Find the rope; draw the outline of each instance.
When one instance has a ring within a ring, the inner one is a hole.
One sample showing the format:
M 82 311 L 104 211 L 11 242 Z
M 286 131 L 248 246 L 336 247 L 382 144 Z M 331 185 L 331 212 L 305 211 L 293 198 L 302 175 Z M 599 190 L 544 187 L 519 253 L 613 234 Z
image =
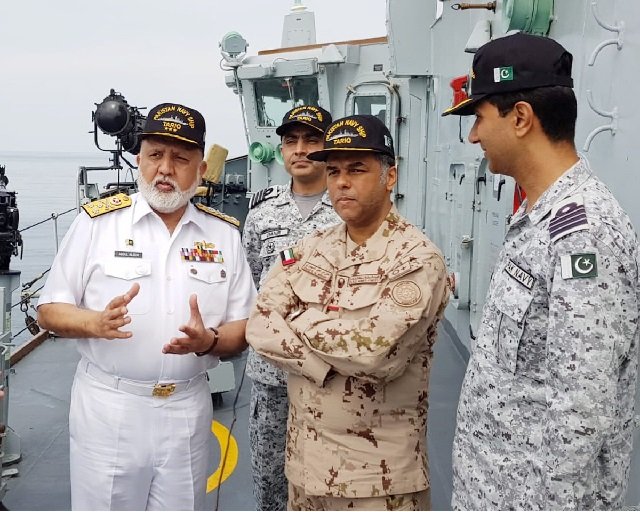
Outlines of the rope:
M 51 267 L 46 270 L 41 273 L 41 274 L 30 281 L 22 285 L 23 291 L 29 288 L 37 281 L 43 278 L 45 274 L 46 274 L 50 271 Z
M 15 334 L 12 335 L 12 338 L 15 339 L 17 337 L 29 328 L 29 326 L 27 326 L 25 327 Z
M 30 298 L 31 298 L 45 286 L 43 285 L 42 285 L 31 293 L 21 298 L 19 302 L 12 305 L 11 308 L 12 309 L 17 306 L 28 303 Z
M 49 221 L 54 220 L 61 216 L 71 212 L 72 211 L 76 211 L 77 209 L 78 208 L 74 207 L 63 212 L 58 214 L 54 213 L 52 213 L 50 217 L 35 223 L 20 230 L 18 231 L 21 233 L 27 230 L 42 224 Z

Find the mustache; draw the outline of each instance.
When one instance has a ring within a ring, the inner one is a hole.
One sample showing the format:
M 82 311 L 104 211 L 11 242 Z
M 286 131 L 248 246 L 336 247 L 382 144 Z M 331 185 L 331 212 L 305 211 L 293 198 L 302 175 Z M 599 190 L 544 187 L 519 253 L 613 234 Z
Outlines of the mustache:
M 159 177 L 155 179 L 154 178 L 152 185 L 153 186 L 155 186 L 159 184 L 164 184 L 171 185 L 174 189 L 177 188 L 177 184 L 173 179 L 166 177 Z

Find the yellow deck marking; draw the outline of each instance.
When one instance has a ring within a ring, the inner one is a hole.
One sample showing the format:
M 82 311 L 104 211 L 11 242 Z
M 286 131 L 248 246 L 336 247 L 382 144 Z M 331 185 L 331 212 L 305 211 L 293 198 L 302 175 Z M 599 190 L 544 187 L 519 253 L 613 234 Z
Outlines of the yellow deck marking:
M 235 437 L 229 435 L 229 430 L 223 425 L 216 421 L 212 421 L 211 430 L 214 435 L 217 439 L 220 447 L 220 460 L 217 469 L 207 480 L 207 494 L 217 488 L 218 484 L 225 481 L 233 472 L 237 466 L 238 458 L 238 446 Z M 224 456 L 227 449 L 227 442 L 229 443 L 228 447 L 227 458 L 220 483 L 220 477 L 224 460 Z

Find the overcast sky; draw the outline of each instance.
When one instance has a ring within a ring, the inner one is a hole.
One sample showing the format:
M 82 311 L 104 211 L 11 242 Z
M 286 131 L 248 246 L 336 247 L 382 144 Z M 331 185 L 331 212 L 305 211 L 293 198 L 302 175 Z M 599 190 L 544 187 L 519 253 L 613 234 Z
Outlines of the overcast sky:
M 244 154 L 245 148 L 238 98 L 224 85 L 224 73 L 219 66 L 220 56 L 218 44 L 224 34 L 230 31 L 239 31 L 249 43 L 249 53 L 280 47 L 283 18 L 293 4 L 292 0 L 4 0 L 0 4 L 0 109 L 3 113 L 0 125 L 0 151 L 93 151 L 91 112 L 112 88 L 123 93 L 131 105 L 149 107 L 164 101 L 176 101 L 198 109 L 204 114 L 208 125 L 207 144 L 217 143 L 229 148 L 231 157 Z M 304 4 L 315 12 L 318 43 L 385 35 L 385 0 L 303 0 Z

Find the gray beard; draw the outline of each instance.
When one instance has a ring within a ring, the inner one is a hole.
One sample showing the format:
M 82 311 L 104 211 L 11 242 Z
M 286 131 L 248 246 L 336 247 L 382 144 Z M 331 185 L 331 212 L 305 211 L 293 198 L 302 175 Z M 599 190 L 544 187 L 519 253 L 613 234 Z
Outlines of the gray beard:
M 192 185 L 186 190 L 182 191 L 174 180 L 167 178 L 155 178 L 151 184 L 143 178 L 140 174 L 137 180 L 138 188 L 142 196 L 153 210 L 162 213 L 171 213 L 185 206 L 195 194 L 199 180 L 195 179 Z M 161 192 L 154 186 L 160 182 L 170 183 L 175 189 L 171 192 Z

